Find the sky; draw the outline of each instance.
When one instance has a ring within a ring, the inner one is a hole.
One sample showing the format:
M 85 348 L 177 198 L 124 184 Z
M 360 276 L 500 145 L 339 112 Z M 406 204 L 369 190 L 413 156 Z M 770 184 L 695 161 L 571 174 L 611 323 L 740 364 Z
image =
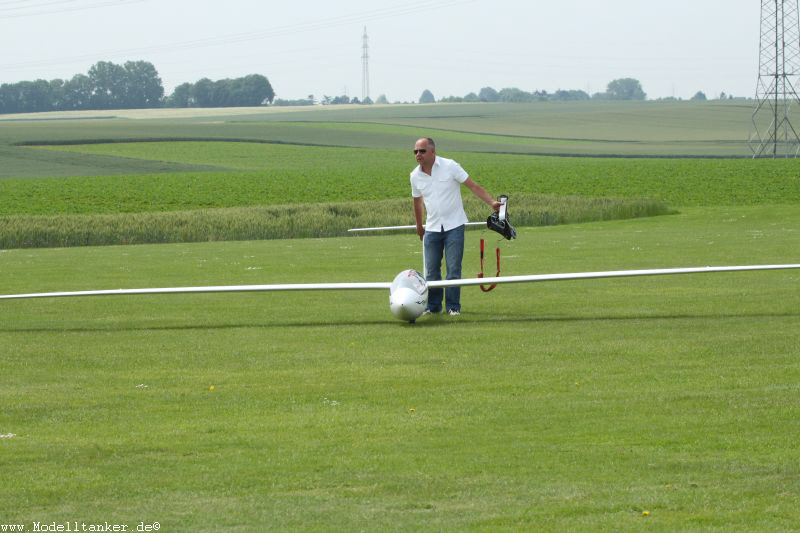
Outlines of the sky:
M 637 78 L 650 99 L 669 97 L 688 99 L 701 90 L 710 98 L 721 94 L 754 97 L 758 73 L 760 3 L 753 0 L 671 0 L 667 3 L 638 0 L 424 0 L 348 0 L 343 2 L 247 0 L 0 0 L 0 84 L 83 75 L 98 61 L 148 61 L 156 67 L 168 95 L 178 84 L 209 78 L 213 80 L 259 74 L 267 76 L 278 98 L 289 99 L 343 95 L 362 98 L 362 47 L 365 28 L 368 36 L 369 97 L 386 96 L 389 101 L 417 101 L 424 90 L 430 90 L 436 98 L 462 96 L 485 87 L 536 90 L 580 89 L 591 94 L 604 91 L 610 81 L 620 78 Z

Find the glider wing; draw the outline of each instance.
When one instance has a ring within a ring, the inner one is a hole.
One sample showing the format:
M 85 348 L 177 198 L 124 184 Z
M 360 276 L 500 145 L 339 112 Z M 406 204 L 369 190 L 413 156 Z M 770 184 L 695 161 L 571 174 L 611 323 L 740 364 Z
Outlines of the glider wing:
M 428 288 L 434 288 L 488 284 L 555 281 L 587 279 L 644 276 L 677 274 L 723 272 L 763 270 L 798 269 L 800 264 L 782 264 L 778 265 L 719 266 L 698 267 L 611 271 L 547 274 L 512 276 L 468 278 L 453 280 L 427 281 Z

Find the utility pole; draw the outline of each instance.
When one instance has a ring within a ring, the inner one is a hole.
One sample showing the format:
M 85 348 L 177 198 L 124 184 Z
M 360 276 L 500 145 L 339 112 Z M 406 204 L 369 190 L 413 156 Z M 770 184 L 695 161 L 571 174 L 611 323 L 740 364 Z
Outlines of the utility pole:
M 362 42 L 362 95 L 361 102 L 363 103 L 369 96 L 370 89 L 369 86 L 369 67 L 368 62 L 369 58 L 368 47 L 368 39 L 366 27 L 364 27 Z
M 752 129 L 748 141 L 754 158 L 765 157 L 797 157 L 800 152 L 800 137 L 790 121 L 790 112 L 800 110 L 800 98 L 796 89 L 800 70 L 800 23 L 798 19 L 798 0 L 761 0 L 759 68 L 758 80 L 755 98 L 756 102 L 752 115 Z

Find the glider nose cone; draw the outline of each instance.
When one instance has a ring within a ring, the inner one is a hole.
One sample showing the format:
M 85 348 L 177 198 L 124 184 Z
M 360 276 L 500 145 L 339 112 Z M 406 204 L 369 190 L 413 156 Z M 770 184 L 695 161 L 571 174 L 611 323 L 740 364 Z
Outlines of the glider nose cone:
M 427 284 L 420 274 L 413 270 L 406 270 L 397 275 L 392 284 L 390 295 L 390 308 L 393 315 L 398 319 L 413 322 L 423 313 L 426 307 L 428 294 Z
M 427 304 L 427 297 L 421 295 L 415 291 L 409 288 L 399 288 L 390 294 L 390 308 L 393 315 L 397 318 L 401 320 L 412 322 L 423 313 Z

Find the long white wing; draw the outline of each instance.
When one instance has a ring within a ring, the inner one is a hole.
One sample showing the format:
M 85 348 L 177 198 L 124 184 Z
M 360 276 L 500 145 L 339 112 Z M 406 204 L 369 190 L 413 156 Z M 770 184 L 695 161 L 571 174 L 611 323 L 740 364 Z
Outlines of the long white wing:
M 386 290 L 391 288 L 391 282 L 368 282 L 364 283 L 333 283 L 299 284 L 242 285 L 157 288 L 118 289 L 58 292 L 0 295 L 0 299 L 12 299 L 58 297 L 81 296 L 155 294 L 198 293 L 245 292 L 292 291 L 327 290 L 379 289 Z
M 567 273 L 473 278 L 468 278 L 453 280 L 427 281 L 428 288 L 436 288 L 460 286 L 467 286 L 508 283 L 557 281 L 568 280 L 625 277 L 661 275 L 740 271 L 765 270 L 796 269 L 800 268 L 800 264 L 782 264 L 778 265 L 721 266 L 719 266 L 633 270 Z
M 158 288 L 116 289 L 0 295 L 0 299 L 14 299 L 79 296 L 123 295 L 194 293 L 251 292 L 330 290 L 369 290 L 374 289 L 389 290 L 392 286 L 391 282 L 366 282 L 362 283 L 324 283 L 213 286 Z M 800 264 L 782 264 L 778 265 L 716 266 L 657 269 L 567 273 L 493 277 L 432 281 L 427 282 L 428 288 L 434 288 L 488 284 L 535 282 L 660 275 L 763 270 L 800 269 Z

